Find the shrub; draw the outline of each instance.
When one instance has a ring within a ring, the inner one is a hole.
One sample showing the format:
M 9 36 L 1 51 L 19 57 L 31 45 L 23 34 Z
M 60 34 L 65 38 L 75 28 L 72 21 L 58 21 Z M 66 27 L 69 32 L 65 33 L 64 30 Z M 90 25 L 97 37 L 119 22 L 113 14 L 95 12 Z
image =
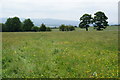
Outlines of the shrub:
M 46 31 L 46 27 L 45 24 L 42 23 L 40 27 L 40 31 Z
M 75 27 L 70 25 L 68 27 L 66 24 L 66 27 L 63 23 L 59 28 L 60 31 L 71 31 L 75 30 Z
M 51 31 L 51 28 L 50 27 L 46 27 L 46 31 Z
M 39 31 L 39 27 L 35 26 L 31 28 L 31 30 L 36 32 Z

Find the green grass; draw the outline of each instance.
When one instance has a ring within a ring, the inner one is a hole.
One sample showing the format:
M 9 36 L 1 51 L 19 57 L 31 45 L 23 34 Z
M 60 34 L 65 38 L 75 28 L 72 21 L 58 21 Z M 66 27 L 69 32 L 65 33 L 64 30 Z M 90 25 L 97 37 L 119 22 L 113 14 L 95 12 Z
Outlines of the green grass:
M 117 47 L 118 41 L 118 36 L 117 27 L 108 27 L 106 30 L 102 31 L 96 31 L 91 28 L 90 27 L 90 31 L 86 32 L 83 28 L 81 31 L 78 27 L 76 31 L 68 32 L 61 32 L 56 30 L 51 32 L 3 32 L 2 35 L 3 36 L 2 41 L 3 41 L 2 48 L 2 74 L 3 78 L 91 78 L 95 77 L 100 78 L 117 78 L 118 76 L 118 45 Z

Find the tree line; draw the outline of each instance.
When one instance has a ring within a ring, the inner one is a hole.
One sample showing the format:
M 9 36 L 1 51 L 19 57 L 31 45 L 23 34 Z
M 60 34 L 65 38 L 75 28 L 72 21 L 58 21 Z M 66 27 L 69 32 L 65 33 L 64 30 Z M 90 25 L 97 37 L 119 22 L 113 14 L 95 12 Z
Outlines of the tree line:
M 80 20 L 79 27 L 81 28 L 85 28 L 86 30 L 87 31 L 88 31 L 88 27 L 89 29 L 90 25 L 93 25 L 93 28 L 99 31 L 104 29 L 107 28 L 108 25 L 109 27 L 107 19 L 109 18 L 104 14 L 106 13 L 99 11 L 95 13 L 93 18 L 91 15 L 92 14 L 84 14 L 81 18 L 80 16 Z M 65 26 L 64 24 L 60 26 L 59 29 L 61 31 L 71 31 L 75 30 L 75 27 L 70 25 L 71 26 Z
M 31 20 L 29 19 L 25 19 L 22 23 L 18 17 L 14 17 L 12 18 L 8 18 L 6 22 L 5 23 L 4 25 L 2 22 L 2 31 L 5 32 L 22 32 L 33 31 L 37 32 L 38 31 L 51 31 L 51 28 L 50 27 L 46 27 L 46 25 L 42 23 L 40 26 L 40 27 L 35 26 Z
M 40 27 L 34 25 L 32 21 L 29 19 L 25 19 L 22 23 L 18 17 L 14 17 L 12 18 L 8 18 L 6 22 L 5 23 L 4 25 L 2 22 L 2 31 L 5 32 L 18 32 L 22 31 L 20 32 L 34 31 L 34 32 L 41 31 L 51 31 L 51 28 L 50 27 L 46 27 L 46 25 L 42 23 L 40 26 Z M 91 24 L 95 27 L 92 27 L 97 30 L 101 30 L 105 29 L 108 25 L 108 20 L 107 22 L 108 17 L 104 14 L 104 12 L 99 11 L 95 13 L 93 18 L 91 15 L 92 14 L 85 14 L 81 17 L 80 18 L 80 22 L 79 27 L 81 28 L 85 28 L 87 32 Z M 66 25 L 63 24 L 59 26 L 59 30 L 62 31 L 71 31 L 76 30 L 74 29 L 78 26 Z

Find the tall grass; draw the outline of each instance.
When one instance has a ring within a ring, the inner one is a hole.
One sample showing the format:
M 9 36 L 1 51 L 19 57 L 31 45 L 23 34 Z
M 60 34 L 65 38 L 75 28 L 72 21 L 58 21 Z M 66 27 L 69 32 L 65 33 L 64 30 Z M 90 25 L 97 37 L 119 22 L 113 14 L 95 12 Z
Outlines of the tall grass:
M 87 32 L 78 28 L 76 31 L 68 32 L 53 31 L 51 32 L 3 32 L 3 36 L 2 41 L 3 39 L 2 48 L 2 65 L 3 69 L 2 70 L 3 78 L 95 78 L 93 77 L 102 78 L 117 78 L 118 76 L 118 45 L 117 47 L 118 41 L 118 37 L 117 28 L 112 27 L 108 27 L 107 30 L 101 31 L 96 31 L 91 29 Z

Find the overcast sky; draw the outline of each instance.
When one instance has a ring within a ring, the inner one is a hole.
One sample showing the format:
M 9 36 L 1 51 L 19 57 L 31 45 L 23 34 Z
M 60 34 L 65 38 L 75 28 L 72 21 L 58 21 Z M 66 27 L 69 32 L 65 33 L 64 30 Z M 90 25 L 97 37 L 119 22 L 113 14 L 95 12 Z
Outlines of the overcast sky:
M 16 16 L 24 18 L 50 18 L 57 19 L 70 20 L 74 20 L 78 21 L 81 16 L 86 13 L 93 14 L 98 11 L 103 11 L 107 15 L 109 19 L 109 23 L 118 23 L 118 1 L 120 0 L 0 0 L 0 12 L 1 10 L 2 14 L 0 14 L 0 16 L 5 17 L 12 17 Z

